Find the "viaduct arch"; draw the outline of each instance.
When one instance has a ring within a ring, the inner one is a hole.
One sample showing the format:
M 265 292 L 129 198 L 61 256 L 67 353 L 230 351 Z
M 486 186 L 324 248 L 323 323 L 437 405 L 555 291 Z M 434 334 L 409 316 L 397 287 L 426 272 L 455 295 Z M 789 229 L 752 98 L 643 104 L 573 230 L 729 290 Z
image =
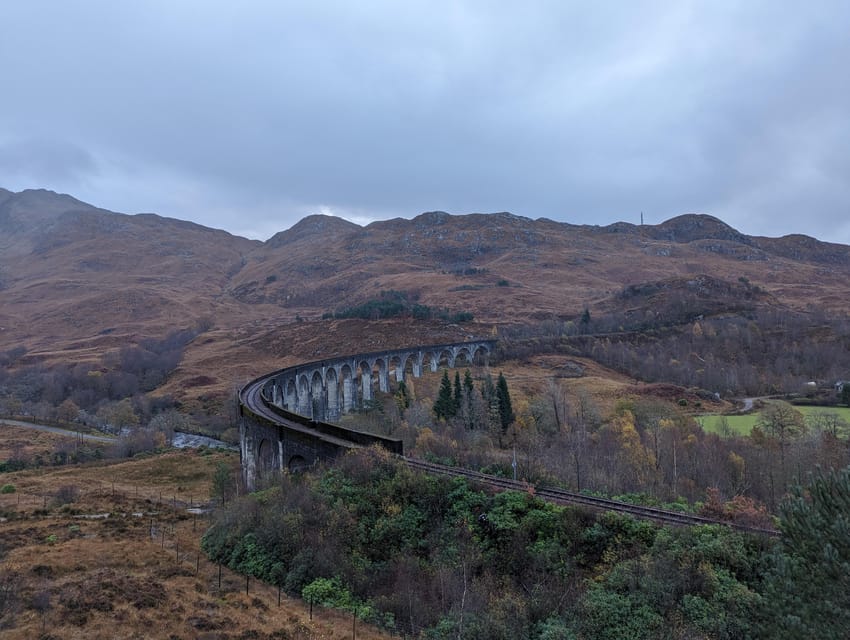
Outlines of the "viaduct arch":
M 403 454 L 403 446 L 400 440 L 348 429 L 332 423 L 343 414 L 368 405 L 377 391 L 386 392 L 410 375 L 418 379 L 426 369 L 436 373 L 439 368 L 488 363 L 496 340 L 475 340 L 467 342 L 424 346 L 357 354 L 296 365 L 264 375 L 247 384 L 239 393 L 240 448 L 243 480 L 249 490 L 255 489 L 259 479 L 266 475 L 283 471 L 295 471 L 336 455 L 350 448 L 379 444 L 396 453 Z

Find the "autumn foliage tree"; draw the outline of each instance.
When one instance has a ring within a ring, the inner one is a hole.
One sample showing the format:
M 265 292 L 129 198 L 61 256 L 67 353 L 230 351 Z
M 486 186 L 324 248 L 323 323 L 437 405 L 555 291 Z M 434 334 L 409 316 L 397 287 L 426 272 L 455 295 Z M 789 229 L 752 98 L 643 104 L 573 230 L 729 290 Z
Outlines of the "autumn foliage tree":
M 614 440 L 620 461 L 619 469 L 620 475 L 619 482 L 622 489 L 628 491 L 640 491 L 649 484 L 655 471 L 655 457 L 651 451 L 645 447 L 637 430 L 633 413 L 626 409 L 617 414 L 606 428 Z
M 791 443 L 805 433 L 807 428 L 803 415 L 790 404 L 780 401 L 775 401 L 768 404 L 762 411 L 756 427 L 753 431 L 753 438 L 760 443 L 769 452 L 778 453 L 778 461 L 775 455 L 773 462 L 768 469 L 771 492 L 771 503 L 775 504 L 779 494 L 784 493 L 788 486 L 788 475 L 787 454 Z

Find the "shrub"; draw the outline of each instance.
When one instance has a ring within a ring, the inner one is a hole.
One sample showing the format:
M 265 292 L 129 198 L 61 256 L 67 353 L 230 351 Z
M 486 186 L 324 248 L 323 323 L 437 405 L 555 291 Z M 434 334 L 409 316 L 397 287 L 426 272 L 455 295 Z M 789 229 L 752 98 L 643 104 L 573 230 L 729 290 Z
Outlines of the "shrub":
M 73 503 L 77 501 L 79 497 L 79 488 L 75 485 L 62 485 L 57 491 L 55 495 L 55 500 L 58 505 L 63 505 Z
M 4 484 L 0 490 L 0 494 L 8 494 L 15 493 L 16 489 L 16 487 L 12 484 Z
M 446 309 L 433 308 L 410 299 L 406 292 L 391 290 L 381 291 L 379 298 L 369 300 L 359 305 L 345 308 L 332 312 L 323 313 L 323 319 L 335 318 L 339 319 L 352 318 L 369 319 L 373 320 L 400 317 L 412 317 L 419 320 L 424 320 L 435 318 L 449 322 L 469 322 L 473 320 L 473 314 L 469 312 L 451 312 Z
M 343 584 L 340 577 L 336 576 L 332 578 L 318 578 L 306 586 L 302 590 L 302 597 L 306 602 L 318 604 L 324 607 L 329 607 L 343 609 L 350 609 L 353 603 L 353 598 L 350 592 Z

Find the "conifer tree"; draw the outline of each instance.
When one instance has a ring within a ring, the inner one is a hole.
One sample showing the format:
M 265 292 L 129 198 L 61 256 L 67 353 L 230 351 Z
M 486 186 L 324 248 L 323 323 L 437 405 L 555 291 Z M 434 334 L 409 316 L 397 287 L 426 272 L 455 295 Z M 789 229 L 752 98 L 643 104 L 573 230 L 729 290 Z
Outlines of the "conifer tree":
M 463 387 L 465 392 L 467 396 L 471 396 L 474 390 L 474 385 L 472 377 L 469 369 L 466 369 L 464 374 Z
M 463 413 L 465 421 L 465 426 L 469 429 L 473 429 L 475 425 L 474 389 L 474 383 L 469 369 L 465 370 L 463 385 L 464 409 Z
M 485 377 L 481 389 L 481 393 L 487 415 L 486 414 L 488 430 L 500 429 L 499 404 L 495 386 L 489 373 Z
M 507 430 L 508 426 L 514 421 L 515 417 L 513 410 L 506 380 L 502 372 L 500 372 L 497 384 L 496 391 L 500 424 L 503 432 Z
M 457 415 L 460 411 L 462 407 L 462 392 L 460 376 L 459 372 L 457 370 L 455 373 L 453 389 L 453 415 Z
M 454 406 L 454 400 L 452 390 L 452 385 L 448 375 L 448 371 L 444 370 L 443 376 L 438 393 L 438 396 L 433 407 L 433 411 L 438 419 L 447 419 L 455 415 Z
M 850 625 L 850 466 L 840 471 L 816 472 L 806 488 L 796 487 L 781 508 L 782 549 L 773 556 L 773 566 L 766 579 L 763 624 L 764 637 L 783 639 L 810 638 L 845 638 Z

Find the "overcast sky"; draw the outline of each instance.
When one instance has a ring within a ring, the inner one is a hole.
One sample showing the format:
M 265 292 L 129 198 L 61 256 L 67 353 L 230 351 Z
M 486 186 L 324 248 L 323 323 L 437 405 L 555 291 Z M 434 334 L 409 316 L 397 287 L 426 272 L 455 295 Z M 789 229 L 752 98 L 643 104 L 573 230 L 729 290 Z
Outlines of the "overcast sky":
M 1 0 L 0 15 L 0 186 L 10 189 L 49 188 L 122 213 L 157 212 L 263 240 L 311 213 L 330 213 L 361 223 L 440 209 L 454 213 L 508 211 L 523 216 L 602 225 L 620 220 L 655 223 L 689 211 L 715 215 L 745 233 L 776 236 L 796 232 L 850 244 L 850 1 L 550 1 L 229 1 Z

